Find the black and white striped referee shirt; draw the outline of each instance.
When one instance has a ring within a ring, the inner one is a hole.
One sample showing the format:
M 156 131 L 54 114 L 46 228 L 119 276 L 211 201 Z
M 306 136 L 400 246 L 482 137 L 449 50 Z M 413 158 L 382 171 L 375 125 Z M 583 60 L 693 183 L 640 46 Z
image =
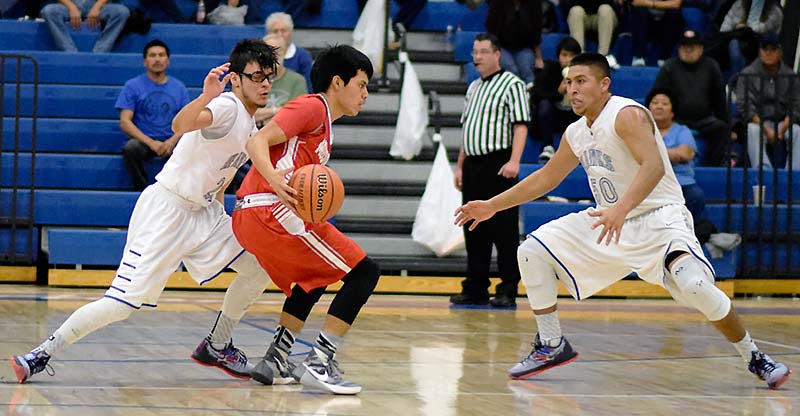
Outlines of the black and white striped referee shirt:
M 467 156 L 476 156 L 483 155 L 511 147 L 513 139 L 513 125 L 519 123 L 527 123 L 530 119 L 529 104 L 524 82 L 512 73 L 502 70 L 485 78 L 480 78 L 474 81 L 469 85 L 466 95 L 465 108 L 461 118 L 463 128 L 462 137 L 462 143 L 464 151 Z

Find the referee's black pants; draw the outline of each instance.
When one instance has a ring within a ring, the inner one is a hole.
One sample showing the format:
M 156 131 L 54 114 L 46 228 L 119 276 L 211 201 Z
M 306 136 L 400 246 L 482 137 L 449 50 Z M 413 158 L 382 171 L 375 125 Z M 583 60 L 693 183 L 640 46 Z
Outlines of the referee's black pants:
M 462 283 L 462 294 L 479 299 L 488 299 L 489 278 L 492 250 L 492 245 L 496 248 L 499 273 L 502 281 L 496 288 L 496 295 L 516 297 L 520 278 L 517 256 L 517 251 L 519 244 L 519 208 L 516 207 L 496 213 L 490 220 L 481 223 L 472 231 L 467 230 L 471 223 L 465 224 L 464 229 L 468 263 L 467 277 Z M 497 174 L 502 166 L 510 160 L 511 148 L 484 155 L 466 157 L 462 167 L 462 195 L 464 203 L 474 200 L 487 200 L 517 184 L 518 178 L 506 178 Z

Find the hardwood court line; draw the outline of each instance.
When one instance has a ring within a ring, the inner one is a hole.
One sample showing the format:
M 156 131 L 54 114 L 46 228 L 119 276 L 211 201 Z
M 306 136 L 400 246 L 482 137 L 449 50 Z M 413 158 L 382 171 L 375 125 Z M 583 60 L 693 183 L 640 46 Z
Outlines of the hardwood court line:
M 703 394 L 656 394 L 640 393 L 618 394 L 578 393 L 531 393 L 531 395 L 545 397 L 605 398 L 655 398 L 659 399 L 670 398 L 695 399 L 715 398 L 722 399 L 767 399 L 779 397 L 792 400 L 800 399 L 800 395 L 783 396 L 779 390 L 772 395 L 725 395 Z M 186 391 L 184 390 L 218 392 L 221 387 L 200 387 L 196 386 L 186 387 L 154 386 L 127 386 L 105 385 L 79 386 L 51 385 L 47 386 L 48 390 L 54 389 L 65 390 L 95 390 L 112 389 L 116 390 L 175 391 Z M 225 386 L 226 390 L 263 390 L 276 393 L 281 391 L 302 393 L 297 385 L 290 390 L 282 386 L 256 386 Z M 376 395 L 419 395 L 418 389 L 409 390 L 370 390 L 362 392 L 361 397 Z M 513 396 L 515 392 L 457 391 L 456 395 L 484 396 L 489 397 L 502 397 Z M 0 384 L 0 390 L 10 390 L 19 387 L 16 385 L 8 385 Z M 536 383 L 531 381 L 510 381 L 507 383 Z M 79 407 L 88 405 L 76 405 L 69 405 Z M 553 381 L 549 383 L 558 383 Z
M 754 338 L 754 342 L 755 341 L 759 343 L 771 345 L 780 347 L 793 350 L 800 351 L 800 346 L 795 346 L 778 343 Z
M 234 413 L 257 414 L 294 415 L 314 415 L 316 412 L 298 412 L 279 410 L 246 409 L 232 408 L 193 407 L 165 406 L 141 405 L 124 405 L 102 404 L 75 404 L 59 403 L 37 404 L 26 403 L 25 407 L 52 408 L 79 408 L 102 409 L 128 409 L 155 410 L 159 411 L 170 410 L 220 412 L 223 414 Z M 344 413 L 327 413 L 328 416 L 346 416 L 351 415 Z M 16 405 L 16 403 L 0 403 L 0 405 Z

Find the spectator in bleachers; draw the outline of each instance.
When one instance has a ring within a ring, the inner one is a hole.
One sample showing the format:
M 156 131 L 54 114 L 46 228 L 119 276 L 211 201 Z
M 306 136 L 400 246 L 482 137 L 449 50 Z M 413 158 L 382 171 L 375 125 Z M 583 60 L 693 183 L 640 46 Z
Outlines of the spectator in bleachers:
M 748 62 L 756 58 L 757 54 L 758 36 L 765 33 L 780 33 L 783 15 L 779 0 L 736 0 L 726 14 L 720 28 L 720 33 L 714 40 L 714 51 L 711 55 L 719 60 L 724 72 L 729 77 L 739 72 L 746 66 Z
M 581 50 L 585 50 L 585 39 L 584 35 L 586 30 L 596 31 L 598 39 L 598 53 L 606 56 L 610 67 L 617 70 L 620 66 L 615 57 L 610 52 L 613 33 L 618 21 L 615 10 L 612 6 L 613 0 L 569 0 L 568 5 L 569 9 L 567 21 L 569 28 L 570 34 L 580 44 Z
M 284 59 L 284 66 L 304 76 L 307 86 L 307 90 L 311 90 L 311 84 L 310 73 L 313 62 L 312 57 L 309 51 L 295 45 L 292 41 L 292 32 L 294 27 L 292 18 L 289 14 L 281 12 L 274 12 L 266 19 L 265 24 L 267 35 L 272 34 L 276 34 L 283 37 L 287 45 L 287 50 Z
M 553 140 L 556 134 L 562 134 L 567 126 L 578 119 L 572 108 L 566 95 L 566 85 L 563 74 L 564 70 L 569 64 L 572 58 L 581 53 L 581 46 L 575 38 L 565 37 L 557 45 L 557 61 L 546 60 L 542 69 L 536 71 L 536 82 L 531 94 L 532 108 L 532 117 L 536 121 L 531 124 L 533 128 L 537 129 L 537 135 L 543 146 L 543 150 L 539 157 L 540 163 L 549 160 L 555 152 Z
M 762 37 L 759 50 L 759 58 L 743 70 L 737 82 L 736 96 L 743 120 L 747 121 L 747 151 L 752 166 L 757 166 L 759 162 L 759 143 L 763 143 L 763 166 L 768 168 L 786 166 L 780 154 L 791 150 L 793 170 L 800 170 L 800 127 L 797 123 L 800 118 L 800 78 L 782 61 L 782 48 L 777 35 L 769 33 Z M 786 149 L 790 134 L 793 142 L 792 149 Z M 768 152 L 770 146 L 774 152 Z
M 46 5 L 41 11 L 41 15 L 44 19 L 58 49 L 67 52 L 78 52 L 77 46 L 69 33 L 67 25 L 73 30 L 79 30 L 84 20 L 89 29 L 101 29 L 101 33 L 94 46 L 93 52 L 100 53 L 110 52 L 123 29 L 130 12 L 124 5 L 110 3 L 105 0 L 59 0 L 59 2 Z
M 170 52 L 166 44 L 159 40 L 152 40 L 143 48 L 143 62 L 147 72 L 126 82 L 114 106 L 120 113 L 120 129 L 130 137 L 123 147 L 122 153 L 126 168 L 131 176 L 135 191 L 142 191 L 150 182 L 144 167 L 144 162 L 156 156 L 168 158 L 181 137 L 174 134 L 171 126 L 173 117 L 190 101 L 187 89 L 181 81 L 173 77 L 168 76 L 166 72 L 170 62 Z
M 284 57 L 286 53 L 286 45 L 285 40 L 282 36 L 275 34 L 271 34 L 264 37 L 264 43 L 277 49 L 278 66 L 274 80 L 271 83 L 271 88 L 268 100 L 266 106 L 256 111 L 255 116 L 257 124 L 264 124 L 275 115 L 280 108 L 290 100 L 308 93 L 307 86 L 304 77 L 296 72 L 286 68 L 283 64 Z
M 647 44 L 651 41 L 656 42 L 659 47 L 659 66 L 667 58 L 671 56 L 673 50 L 682 33 L 684 25 L 683 19 L 680 9 L 683 0 L 616 0 L 622 3 L 622 12 L 626 17 L 626 27 L 632 32 L 633 50 L 633 59 L 632 66 L 643 66 L 647 65 L 645 60 Z
M 507 0 L 490 2 L 486 23 L 487 32 L 492 34 L 499 39 L 501 50 L 501 67 L 519 77 L 531 88 L 534 80 L 534 68 L 543 68 L 543 60 L 541 55 L 542 27 L 542 13 L 541 0 Z
M 727 141 L 730 137 L 730 118 L 726 103 L 724 79 L 716 61 L 703 55 L 704 50 L 702 39 L 694 31 L 686 31 L 679 42 L 678 57 L 667 60 L 659 72 L 654 84 L 653 89 L 669 89 L 680 102 L 680 107 L 673 107 L 675 117 L 679 122 L 700 133 L 700 137 L 706 142 L 705 155 L 701 155 L 705 165 L 718 166 L 723 165 Z
M 674 121 L 679 102 L 670 90 L 665 88 L 654 88 L 648 94 L 644 104 L 649 108 L 660 132 L 667 150 L 668 156 L 679 184 L 681 187 L 687 209 L 691 212 L 695 222 L 701 219 L 705 205 L 705 196 L 701 187 L 696 183 L 694 171 L 694 161 L 697 154 L 697 146 L 694 138 L 689 128 Z

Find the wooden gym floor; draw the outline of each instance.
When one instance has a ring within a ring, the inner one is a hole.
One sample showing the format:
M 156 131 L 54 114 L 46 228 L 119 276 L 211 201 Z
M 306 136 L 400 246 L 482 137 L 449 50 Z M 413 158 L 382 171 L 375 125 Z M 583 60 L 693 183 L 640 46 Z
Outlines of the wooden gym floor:
M 50 288 L 27 285 L 0 285 L 0 331 L 5 335 L 0 342 L 0 415 L 160 415 L 404 415 L 729 415 L 800 415 L 800 381 L 797 375 L 776 392 L 750 374 L 731 346 L 698 314 L 669 300 L 615 300 L 591 299 L 579 303 L 565 298 L 559 303 L 562 328 L 581 357 L 573 363 L 543 373 L 528 381 L 509 381 L 505 371 L 528 352 L 536 324 L 524 298 L 518 298 L 518 310 L 477 310 L 451 309 L 445 296 L 375 295 L 365 307 L 338 357 L 347 379 L 363 384 L 365 390 L 356 397 L 335 397 L 306 391 L 300 386 L 271 387 L 230 378 L 221 371 L 197 365 L 187 357 L 210 328 L 224 293 L 220 292 L 166 291 L 155 310 L 135 313 L 131 318 L 88 336 L 51 361 L 56 376 L 40 373 L 25 385 L 17 384 L 6 357 L 27 351 L 49 335 L 75 308 L 102 295 L 103 290 Z M 770 298 L 734 301 L 761 348 L 800 372 L 800 299 Z M 283 297 L 279 294 L 265 294 L 245 318 L 234 335 L 235 342 L 252 358 L 260 357 L 270 340 Z M 297 359 L 308 350 L 319 328 L 330 297 L 324 297 L 312 315 L 294 350 Z

